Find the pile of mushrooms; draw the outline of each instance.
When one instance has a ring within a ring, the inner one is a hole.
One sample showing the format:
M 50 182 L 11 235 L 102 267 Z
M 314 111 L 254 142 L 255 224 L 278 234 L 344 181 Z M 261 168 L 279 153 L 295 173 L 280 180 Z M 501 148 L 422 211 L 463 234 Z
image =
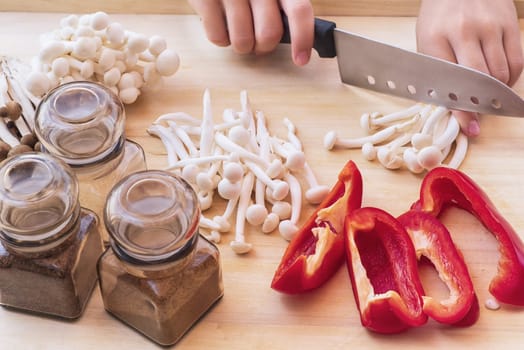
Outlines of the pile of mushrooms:
M 418 103 L 406 109 L 385 115 L 378 113 L 365 113 L 361 116 L 360 125 L 369 135 L 356 138 L 340 138 L 335 131 L 327 132 L 324 138 L 324 147 L 329 150 L 337 148 L 361 148 L 364 156 L 367 160 L 372 161 L 376 159 L 387 169 L 397 169 L 405 167 L 414 173 L 420 173 L 438 166 L 447 166 L 453 168 L 459 168 L 466 156 L 468 145 L 468 139 L 460 130 L 460 126 L 450 110 L 443 107 Z
M 162 82 L 162 77 L 172 76 L 179 68 L 179 55 L 174 51 L 167 48 L 166 40 L 158 35 L 148 37 L 143 34 L 125 30 L 120 23 L 111 21 L 108 14 L 100 12 L 78 16 L 73 14 L 61 19 L 59 29 L 43 35 L 41 49 L 38 56 L 32 62 L 32 72 L 27 79 L 27 89 L 35 96 L 40 98 L 51 89 L 61 84 L 72 81 L 85 80 L 100 82 L 114 91 L 126 105 L 136 101 L 143 88 L 149 87 L 153 89 Z
M 148 133 L 160 138 L 167 152 L 168 170 L 173 171 L 191 183 L 198 195 L 203 213 L 212 206 L 216 194 L 228 201 L 223 214 L 208 218 L 202 213 L 200 223 L 201 232 L 209 239 L 218 243 L 222 233 L 228 232 L 233 228 L 232 221 L 235 220 L 234 225 L 235 236 L 230 245 L 236 254 L 243 254 L 252 250 L 252 244 L 246 242 L 244 231 L 246 223 L 259 228 L 264 233 L 270 233 L 277 229 L 286 240 L 290 240 L 296 233 L 304 198 L 310 204 L 319 204 L 330 190 L 327 186 L 319 185 L 312 170 L 306 161 L 301 142 L 297 136 L 295 127 L 289 119 L 283 119 L 287 134 L 285 138 L 276 137 L 269 132 L 264 114 L 260 111 L 253 111 L 246 90 L 240 93 L 241 110 L 225 109 L 220 123 L 215 123 L 211 110 L 210 92 L 206 90 L 203 97 L 203 115 L 201 119 L 180 112 L 160 115 L 148 129 Z
M 16 154 L 33 151 L 35 148 L 38 149 L 37 140 L 33 132 L 34 122 L 34 117 L 36 106 L 29 93 L 25 90 L 23 85 L 24 79 L 27 75 L 29 67 L 18 60 L 8 57 L 0 57 L 0 161 L 6 158 Z

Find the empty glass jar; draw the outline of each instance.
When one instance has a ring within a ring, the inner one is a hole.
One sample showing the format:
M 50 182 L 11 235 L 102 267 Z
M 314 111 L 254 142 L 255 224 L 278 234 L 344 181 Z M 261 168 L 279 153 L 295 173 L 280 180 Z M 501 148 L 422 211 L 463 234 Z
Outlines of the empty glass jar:
M 196 193 L 186 181 L 170 173 L 162 171 L 144 171 L 131 174 L 116 185 L 108 197 L 105 212 L 105 224 L 110 237 L 110 246 L 103 254 L 98 263 L 99 282 L 105 309 L 125 323 L 161 345 L 171 345 L 177 342 L 183 335 L 223 294 L 222 276 L 218 248 L 199 234 L 198 229 L 200 213 Z
M 38 153 L 27 153 L 9 158 L 0 164 L 0 304 L 8 307 L 67 318 L 76 318 L 81 315 L 97 280 L 96 263 L 103 251 L 101 240 L 98 229 L 96 214 L 79 206 L 77 180 L 69 167 L 61 161 L 49 155 Z
M 75 81 L 60 86 L 49 92 L 40 103 L 37 109 L 35 117 L 35 132 L 42 146 L 42 151 L 49 153 L 61 159 L 71 166 L 77 176 L 80 186 L 80 199 L 81 205 L 92 210 L 101 218 L 103 214 L 103 209 L 107 195 L 114 184 L 126 175 L 133 172 L 147 169 L 143 150 L 140 145 L 125 139 L 124 127 L 125 121 L 125 112 L 123 104 L 111 90 L 104 86 L 95 82 Z M 108 239 L 106 232 L 102 228 L 101 233 L 105 243 Z

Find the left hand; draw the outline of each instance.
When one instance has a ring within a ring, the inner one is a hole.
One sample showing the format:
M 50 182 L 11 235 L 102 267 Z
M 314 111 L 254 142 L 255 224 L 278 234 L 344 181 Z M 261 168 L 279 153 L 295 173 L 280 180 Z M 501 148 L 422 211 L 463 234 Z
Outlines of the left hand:
M 520 30 L 515 6 L 513 0 L 422 0 L 416 28 L 418 50 L 423 53 L 470 67 L 491 75 L 509 86 L 513 85 L 519 77 L 523 68 L 523 56 L 520 38 Z M 453 111 L 464 133 L 468 136 L 475 136 L 479 134 L 480 130 L 478 115 L 474 113 L 461 111 Z

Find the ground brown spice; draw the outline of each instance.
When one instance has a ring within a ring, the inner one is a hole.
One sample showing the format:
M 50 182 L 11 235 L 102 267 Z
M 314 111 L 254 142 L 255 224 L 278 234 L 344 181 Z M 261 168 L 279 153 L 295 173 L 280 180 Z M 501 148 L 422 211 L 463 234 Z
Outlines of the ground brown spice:
M 177 342 L 206 312 L 223 294 L 222 276 L 219 259 L 218 250 L 203 237 L 199 237 L 194 255 L 188 255 L 188 265 L 171 275 L 154 278 L 149 275 L 147 277 L 129 273 L 121 261 L 110 248 L 104 253 L 99 262 L 100 285 L 106 310 L 127 324 L 161 345 L 171 345 Z
M 64 243 L 64 247 L 48 256 L 36 258 L 25 257 L 8 250 L 0 241 L 0 305 L 40 313 L 67 318 L 76 318 L 81 315 L 96 283 L 97 278 L 96 269 L 96 262 L 102 252 L 102 246 L 98 228 L 98 220 L 93 212 L 82 209 L 78 222 L 74 229 L 71 239 Z

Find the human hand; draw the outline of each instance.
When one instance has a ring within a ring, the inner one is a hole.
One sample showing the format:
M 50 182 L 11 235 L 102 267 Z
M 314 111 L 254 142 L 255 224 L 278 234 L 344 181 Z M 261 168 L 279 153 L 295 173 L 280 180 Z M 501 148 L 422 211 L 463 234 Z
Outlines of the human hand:
M 201 17 L 207 37 L 213 43 L 219 46 L 227 46 L 231 45 L 235 52 L 242 54 L 264 54 L 273 51 L 279 43 L 283 34 L 283 26 L 280 12 L 281 8 L 287 16 L 289 21 L 293 62 L 298 65 L 304 65 L 309 61 L 313 44 L 314 28 L 313 8 L 309 0 L 189 0 L 190 4 L 197 13 Z
M 419 52 L 467 66 L 488 74 L 511 86 L 519 77 L 523 68 L 523 56 L 520 38 L 520 30 L 514 2 L 510 0 L 422 0 L 416 26 L 417 46 Z M 478 114 L 456 110 L 454 114 L 459 122 L 464 133 L 469 136 L 475 136 L 479 134 L 480 130 Z

